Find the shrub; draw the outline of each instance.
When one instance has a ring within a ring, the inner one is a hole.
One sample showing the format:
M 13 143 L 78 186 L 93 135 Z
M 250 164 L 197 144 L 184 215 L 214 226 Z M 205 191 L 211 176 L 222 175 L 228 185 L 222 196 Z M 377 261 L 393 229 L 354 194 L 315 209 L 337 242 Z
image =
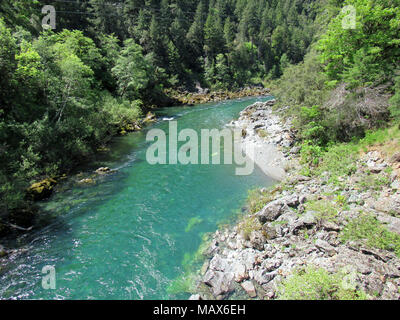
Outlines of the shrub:
M 301 146 L 301 152 L 300 150 L 301 160 L 302 164 L 306 164 L 314 166 L 317 166 L 320 162 L 321 158 L 323 154 L 324 148 L 320 146 L 313 144 L 313 142 L 309 140 L 306 140 Z
M 255 213 L 259 211 L 269 202 L 273 200 L 274 196 L 274 193 L 278 190 L 274 189 L 264 190 L 260 189 L 256 188 L 258 189 L 249 190 L 248 193 L 247 203 L 248 211 L 251 213 Z
M 104 93 L 101 102 L 102 106 L 101 106 L 104 113 L 107 118 L 108 124 L 114 126 L 119 129 L 119 128 L 123 128 L 130 124 L 132 124 L 139 120 L 140 116 L 142 115 L 141 108 L 142 102 L 139 100 L 135 100 L 131 102 L 127 100 L 114 98 L 109 93 Z
M 307 268 L 295 271 L 293 274 L 283 281 L 281 285 L 278 289 L 278 298 L 282 300 L 363 300 L 367 299 L 367 295 L 362 291 L 348 285 L 343 279 L 346 274 L 345 272 L 341 272 L 330 274 L 323 268 L 307 267 Z
M 316 201 L 311 201 L 306 203 L 306 208 L 307 210 L 315 212 L 315 217 L 320 224 L 325 221 L 330 221 L 335 222 L 338 214 L 338 207 L 337 203 L 334 203 L 328 200 L 320 200 Z
M 353 241 L 363 241 L 368 247 L 387 250 L 395 252 L 396 255 L 400 257 L 400 237 L 397 233 L 391 232 L 385 228 L 385 226 L 377 220 L 374 216 L 367 214 L 362 214 L 361 216 L 351 221 L 347 224 L 342 232 L 341 237 L 342 242 Z
M 317 169 L 316 170 L 316 174 L 321 174 L 324 172 L 329 172 L 333 178 L 334 177 L 346 175 L 350 175 L 356 171 L 355 163 L 357 156 L 358 147 L 351 143 L 349 144 L 339 144 L 328 147 L 326 151 L 323 153 L 322 158 Z

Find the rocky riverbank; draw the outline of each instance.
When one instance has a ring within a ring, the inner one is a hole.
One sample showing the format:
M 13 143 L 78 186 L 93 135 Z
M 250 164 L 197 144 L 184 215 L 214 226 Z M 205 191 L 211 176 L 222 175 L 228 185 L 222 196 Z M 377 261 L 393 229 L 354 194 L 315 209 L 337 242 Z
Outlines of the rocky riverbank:
M 173 104 L 192 105 L 207 103 L 212 102 L 217 102 L 226 100 L 237 99 L 246 97 L 267 95 L 271 92 L 268 88 L 258 87 L 250 87 L 235 91 L 211 91 L 207 89 L 198 88 L 197 92 L 179 91 L 180 90 L 168 91 L 165 93 L 172 98 L 174 102 Z
M 242 136 L 242 149 L 265 174 L 279 181 L 283 180 L 285 176 L 285 172 L 284 168 L 288 165 L 292 157 L 290 153 L 282 151 L 294 146 L 294 134 L 291 129 L 290 120 L 282 121 L 280 117 L 273 112 L 271 107 L 275 104 L 275 99 L 265 102 L 258 102 L 249 106 L 241 112 L 238 120 L 231 122 L 228 126 L 241 130 Z
M 200 272 L 200 278 L 196 285 L 196 293 L 190 299 L 226 299 L 231 298 L 250 299 L 309 298 L 339 298 L 400 299 L 400 183 L 400 154 L 395 154 L 388 159 L 379 149 L 366 150 L 354 161 L 354 168 L 351 174 L 340 176 L 336 182 L 330 181 L 328 172 L 315 176 L 305 176 L 300 173 L 305 171 L 299 160 L 299 148 L 295 146 L 295 136 L 290 127 L 290 121 L 282 121 L 271 109 L 272 102 L 254 104 L 243 111 L 238 121 L 232 123 L 243 129 L 243 140 L 249 144 L 272 146 L 276 149 L 276 157 L 266 159 L 267 148 L 255 162 L 267 168 L 266 173 L 279 173 L 282 182 L 271 189 L 259 191 L 262 207 L 257 212 L 249 213 L 235 225 L 219 230 L 213 235 L 204 253 L 206 260 Z M 278 170 L 279 166 L 286 171 L 284 175 Z M 313 283 L 311 277 L 319 274 Z

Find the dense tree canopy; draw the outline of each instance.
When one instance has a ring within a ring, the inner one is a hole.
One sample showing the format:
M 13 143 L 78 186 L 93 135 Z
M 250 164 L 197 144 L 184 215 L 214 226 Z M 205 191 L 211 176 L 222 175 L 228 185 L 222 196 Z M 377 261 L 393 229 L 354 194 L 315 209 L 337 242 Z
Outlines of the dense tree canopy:
M 205 86 L 231 88 L 237 88 L 253 83 L 259 83 L 261 79 L 278 77 L 282 73 L 280 61 L 283 55 L 291 63 L 297 63 L 302 60 L 311 42 L 318 27 L 314 25 L 314 21 L 321 8 L 320 1 L 304 0 L 290 0 L 286 1 L 270 0 L 105 0 L 87 0 L 61 1 L 54 2 L 57 12 L 57 32 L 64 28 L 81 30 L 98 43 L 102 35 L 114 35 L 121 41 L 132 39 L 143 48 L 145 55 L 152 54 L 154 64 L 166 71 L 165 86 L 176 85 L 176 79 L 182 87 L 193 88 L 195 83 L 200 82 Z M 223 61 L 219 58 L 219 64 L 223 63 L 225 81 L 221 83 L 221 68 L 216 68 L 218 54 L 224 55 Z M 235 69 L 246 67 L 252 74 L 237 73 Z M 252 47 L 249 51 L 247 43 L 251 43 Z M 45 1 L 38 0 L 39 3 L 45 4 Z

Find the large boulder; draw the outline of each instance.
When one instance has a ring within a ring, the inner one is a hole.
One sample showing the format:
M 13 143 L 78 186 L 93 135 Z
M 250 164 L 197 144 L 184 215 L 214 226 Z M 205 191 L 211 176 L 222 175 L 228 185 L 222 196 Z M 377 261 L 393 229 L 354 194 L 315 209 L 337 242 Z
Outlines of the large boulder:
M 49 178 L 33 184 L 27 189 L 27 193 L 30 198 L 35 201 L 43 200 L 44 199 L 49 198 L 52 193 L 54 187 L 57 183 L 56 179 Z
M 289 210 L 289 206 L 281 199 L 277 199 L 279 200 L 272 201 L 261 210 L 256 215 L 261 223 L 264 224 L 267 222 L 275 221 L 278 217 L 284 213 Z
M 230 272 L 224 272 L 220 271 L 208 270 L 204 277 L 204 283 L 210 287 L 213 295 L 216 297 L 225 295 L 230 292 L 234 290 L 233 285 L 234 274 Z

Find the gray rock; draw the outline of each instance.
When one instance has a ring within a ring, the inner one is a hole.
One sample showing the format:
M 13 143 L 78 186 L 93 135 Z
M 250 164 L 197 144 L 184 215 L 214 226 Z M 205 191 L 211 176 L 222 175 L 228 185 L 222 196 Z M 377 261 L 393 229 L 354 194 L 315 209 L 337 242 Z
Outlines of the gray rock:
M 383 171 L 385 167 L 379 166 L 372 166 L 370 168 L 369 166 L 369 170 L 371 171 L 371 173 L 377 174 Z
M 316 224 L 316 220 L 314 212 L 310 211 L 308 211 L 302 215 L 299 220 L 300 220 L 305 224 L 307 225 L 311 225 Z
M 304 228 L 312 227 L 312 226 L 316 225 L 317 221 L 312 211 L 308 211 L 301 215 L 301 216 L 298 220 L 298 221 L 294 223 L 291 227 L 290 232 L 296 234 L 298 230 L 300 230 Z
M 253 269 L 255 264 L 258 253 L 253 249 L 251 248 L 247 248 L 241 252 L 242 262 L 245 264 L 246 268 L 248 271 Z
M 300 204 L 304 204 L 307 200 L 307 197 L 304 195 L 300 195 L 299 198 L 299 202 Z
M 209 270 L 204 277 L 204 283 L 209 286 L 211 287 L 212 292 L 215 297 L 226 294 L 232 291 L 233 290 L 232 281 L 234 277 L 233 273 L 229 272 L 214 271 L 210 270 Z
M 392 257 L 392 256 L 383 250 L 369 248 L 367 247 L 361 247 L 361 252 L 364 254 L 373 256 L 376 259 L 385 262 L 389 261 Z
M 95 173 L 100 174 L 100 175 L 114 172 L 114 170 L 112 170 L 108 167 L 102 167 L 98 168 L 95 172 Z
M 257 293 L 255 288 L 252 282 L 250 281 L 246 281 L 241 284 L 242 287 L 251 298 L 253 298 L 257 297 Z
M 229 264 L 226 259 L 221 258 L 221 256 L 217 254 L 217 255 L 214 256 L 210 262 L 209 267 L 210 269 L 218 271 L 224 271 L 228 269 L 229 268 Z
M 289 207 L 293 207 L 295 208 L 300 204 L 299 197 L 297 194 L 293 194 L 293 195 L 283 198 L 282 201 L 286 203 Z
M 290 153 L 294 154 L 298 154 L 301 150 L 301 147 L 297 146 L 293 147 L 290 151 Z
M 350 195 L 350 196 L 347 201 L 349 204 L 358 203 L 360 200 L 359 196 L 355 194 L 354 194 Z
M 262 269 L 266 272 L 271 272 L 279 268 L 282 264 L 282 260 L 278 259 L 268 259 L 264 261 L 262 265 Z
M 382 294 L 382 299 L 385 300 L 399 300 L 400 294 L 398 288 L 399 286 L 390 281 L 389 280 L 386 284 L 386 285 Z
M 198 294 L 193 294 L 195 295 L 191 295 L 189 298 L 189 300 L 202 300 L 201 296 Z
M 267 240 L 264 236 L 260 231 L 252 231 L 250 235 L 249 240 L 251 244 L 252 248 L 262 251 L 264 248 L 264 244 L 265 244 Z
M 264 224 L 263 229 L 264 233 L 267 238 L 267 240 L 272 240 L 278 237 L 278 233 L 276 229 L 278 228 L 272 226 L 269 224 Z
M 398 190 L 400 190 L 400 180 L 396 180 L 392 182 L 391 187 L 392 188 Z
M 400 218 L 395 217 L 384 214 L 379 214 L 378 213 L 377 218 L 380 222 L 384 223 L 386 227 L 389 231 L 394 232 L 398 234 L 400 234 Z M 395 211 L 393 210 L 393 212 L 397 212 Z
M 276 272 L 267 272 L 264 268 L 260 268 L 254 272 L 254 279 L 258 284 L 263 286 L 264 285 L 270 282 L 275 278 L 276 274 Z
M 210 245 L 207 249 L 205 253 L 206 256 L 211 257 L 218 251 L 218 242 L 217 240 L 213 240 Z
M 327 231 L 332 231 L 339 232 L 341 229 L 342 228 L 335 223 L 331 221 L 323 221 L 321 224 L 322 228 Z
M 288 211 L 280 216 L 280 217 L 275 221 L 278 222 L 282 225 L 280 226 L 290 226 L 294 224 L 298 218 L 297 214 L 293 211 Z
M 315 243 L 315 246 L 320 250 L 326 253 L 330 256 L 334 256 L 337 252 L 335 248 L 326 241 L 325 240 L 317 239 Z
M 249 277 L 246 271 L 246 266 L 243 264 L 239 262 L 235 261 L 232 266 L 232 269 L 231 269 L 234 274 L 234 278 L 236 282 L 241 282 Z
M 289 210 L 289 208 L 286 203 L 285 203 L 280 199 L 271 202 L 267 205 L 259 212 L 256 215 L 263 224 L 269 221 L 273 221 L 275 220 L 281 215 L 285 212 Z
M 294 178 L 295 180 L 295 182 L 306 182 L 311 180 L 311 178 L 306 176 L 300 175 L 299 175 Z

